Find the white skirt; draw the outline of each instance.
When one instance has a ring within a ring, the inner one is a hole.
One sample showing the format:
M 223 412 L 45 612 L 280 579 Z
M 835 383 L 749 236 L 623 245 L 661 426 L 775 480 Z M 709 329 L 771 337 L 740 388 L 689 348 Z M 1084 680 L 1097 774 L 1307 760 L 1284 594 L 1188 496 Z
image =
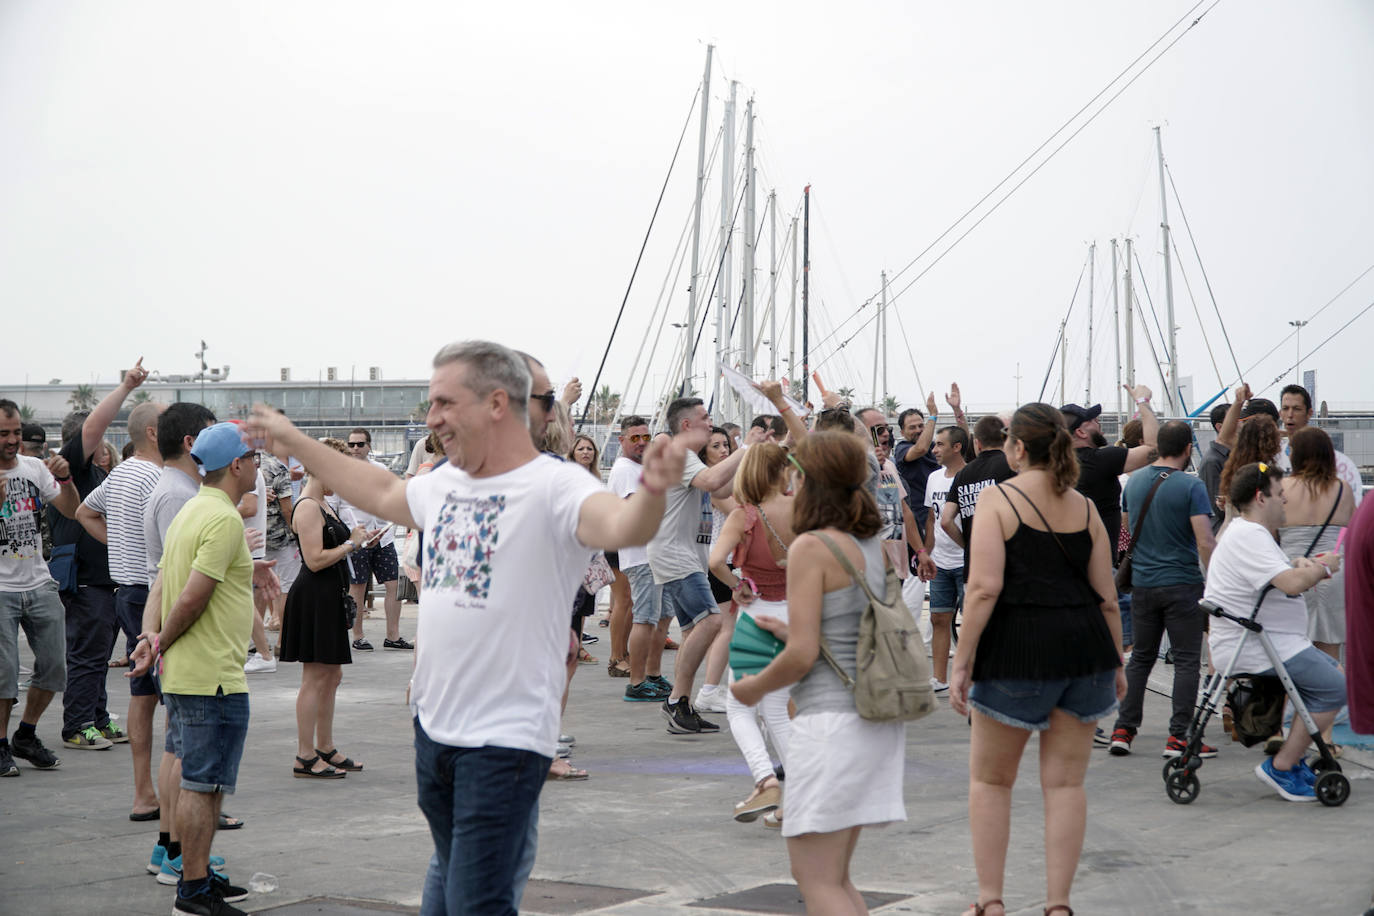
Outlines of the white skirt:
M 782 836 L 832 832 L 860 825 L 878 825 L 907 820 L 903 800 L 905 723 L 878 723 L 865 721 L 854 712 L 817 712 L 800 714 L 793 720 L 788 742 Z

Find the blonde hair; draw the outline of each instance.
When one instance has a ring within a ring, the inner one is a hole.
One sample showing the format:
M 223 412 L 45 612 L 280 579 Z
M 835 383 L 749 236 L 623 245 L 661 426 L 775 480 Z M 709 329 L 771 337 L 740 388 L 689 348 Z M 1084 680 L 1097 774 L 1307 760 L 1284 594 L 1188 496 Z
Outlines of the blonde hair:
M 788 466 L 787 453 L 775 442 L 758 442 L 747 449 L 734 478 L 732 495 L 739 504 L 757 505 L 782 487 Z
M 568 408 L 560 401 L 556 401 L 543 437 L 542 448 L 546 451 L 559 455 L 567 455 L 571 450 L 574 438 L 574 433 Z

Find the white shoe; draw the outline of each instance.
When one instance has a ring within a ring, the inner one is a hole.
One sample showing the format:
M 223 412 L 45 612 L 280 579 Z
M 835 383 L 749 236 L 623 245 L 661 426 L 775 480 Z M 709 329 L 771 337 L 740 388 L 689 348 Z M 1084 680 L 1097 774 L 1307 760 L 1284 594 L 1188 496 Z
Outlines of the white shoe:
M 245 662 L 244 669 L 245 673 L 271 673 L 277 671 L 277 662 L 275 658 L 269 659 L 265 659 L 259 655 L 255 655 Z
M 705 685 L 698 690 L 693 705 L 699 712 L 726 713 L 726 706 L 724 692 L 720 685 Z
M 940 693 L 948 691 L 948 684 L 939 680 L 935 676 L 930 676 L 930 683 L 935 693 Z

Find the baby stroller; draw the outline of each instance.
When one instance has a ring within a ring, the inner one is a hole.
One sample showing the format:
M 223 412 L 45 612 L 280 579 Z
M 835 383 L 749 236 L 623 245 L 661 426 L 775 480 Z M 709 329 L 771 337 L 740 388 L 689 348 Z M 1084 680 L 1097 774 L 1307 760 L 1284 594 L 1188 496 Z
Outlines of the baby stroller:
M 1248 618 L 1229 613 L 1211 601 L 1204 600 L 1199 603 L 1201 609 L 1212 616 L 1229 620 L 1243 628 L 1241 640 L 1223 672 L 1211 675 L 1204 686 L 1203 701 L 1196 709 L 1185 739 L 1186 747 L 1181 755 L 1168 761 L 1162 770 L 1167 795 L 1176 804 L 1189 804 L 1199 796 L 1200 784 L 1197 774 L 1203 763 L 1200 752 L 1204 729 L 1221 704 L 1228 681 L 1236 677 L 1254 682 L 1277 681 L 1307 728 L 1320 756 L 1311 765 L 1318 778 L 1313 789 L 1317 800 L 1327 807 L 1340 806 L 1348 799 L 1350 789 L 1349 782 L 1324 740 L 1267 634 L 1255 618 L 1271 584 L 1261 591 L 1259 599 Z M 1261 677 L 1242 673 L 1238 676 L 1233 670 L 1245 642 L 1252 634 L 1259 639 L 1277 677 Z M 1278 702 L 1279 720 L 1273 730 L 1281 723 L 1282 703 Z M 1233 707 L 1233 716 L 1240 712 Z

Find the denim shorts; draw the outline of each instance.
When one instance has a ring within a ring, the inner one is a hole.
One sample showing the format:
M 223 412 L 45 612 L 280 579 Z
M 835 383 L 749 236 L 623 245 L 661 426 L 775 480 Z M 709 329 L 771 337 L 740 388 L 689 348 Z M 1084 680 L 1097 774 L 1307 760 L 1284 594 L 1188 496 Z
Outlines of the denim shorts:
M 669 614 L 665 612 L 662 597 L 662 588 L 655 584 L 649 564 L 644 563 L 621 570 L 629 581 L 632 594 L 632 609 L 633 623 L 655 626 Z
M 1284 662 L 1284 667 L 1307 708 L 1312 713 L 1327 712 L 1339 709 L 1346 704 L 1347 692 L 1345 677 L 1335 660 L 1314 646 L 1309 646 Z M 1259 674 L 1267 676 L 1277 676 L 1273 668 Z
M 683 578 L 661 584 L 664 614 L 675 613 L 680 627 L 686 630 L 711 614 L 719 614 L 720 610 L 713 595 L 705 572 L 694 572 Z
M 37 588 L 24 591 L 0 592 L 0 699 L 13 700 L 18 697 L 18 674 L 19 668 L 18 635 L 21 627 L 34 654 L 34 671 L 31 681 L 31 687 L 57 692 L 65 691 L 67 679 L 65 621 L 65 610 L 60 598 L 57 583 L 50 579 Z
M 125 653 L 131 657 L 138 643 L 138 637 L 141 631 L 143 615 L 149 589 L 145 586 L 120 585 L 116 591 L 115 596 L 116 618 L 126 637 Z M 128 682 L 131 696 L 154 696 L 158 693 L 155 679 L 149 671 L 143 674 L 130 678 Z
M 1117 705 L 1115 689 L 1116 669 L 1075 677 L 1043 680 L 991 679 L 974 682 L 969 695 L 969 704 L 983 714 L 1003 724 L 1032 731 L 1046 730 L 1049 726 L 1051 711 L 1058 707 L 1080 721 L 1090 724 L 1116 711 Z
M 182 772 L 181 789 L 194 792 L 233 794 L 246 736 L 249 717 L 249 695 L 245 693 L 225 694 L 221 691 L 213 696 L 185 695 L 165 693 L 164 698 L 175 713 L 182 749 Z
M 166 696 L 163 694 L 162 698 L 165 704 L 166 712 L 166 724 L 164 740 L 164 751 L 180 759 L 183 755 L 180 734 L 174 710 L 171 704 L 166 702 Z
M 962 567 L 947 569 L 937 567 L 937 573 L 928 586 L 930 613 L 952 613 L 961 608 L 964 596 L 965 586 Z

